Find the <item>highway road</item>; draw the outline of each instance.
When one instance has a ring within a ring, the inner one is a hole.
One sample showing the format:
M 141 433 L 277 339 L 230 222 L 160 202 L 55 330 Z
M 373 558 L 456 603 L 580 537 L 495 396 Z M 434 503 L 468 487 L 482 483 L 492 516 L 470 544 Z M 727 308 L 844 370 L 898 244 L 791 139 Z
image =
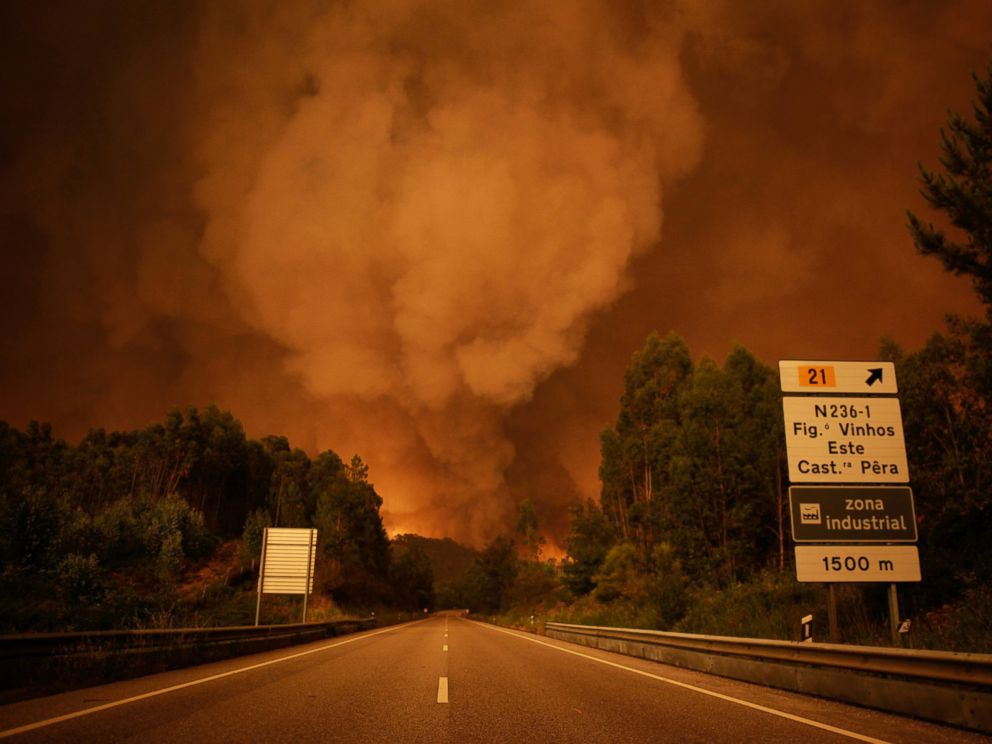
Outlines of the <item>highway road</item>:
M 219 742 L 730 742 L 980 742 L 987 738 L 954 729 L 693 672 L 478 623 L 446 613 L 428 619 L 296 647 L 0 706 L 0 740 L 16 742 L 133 742 L 137 744 Z

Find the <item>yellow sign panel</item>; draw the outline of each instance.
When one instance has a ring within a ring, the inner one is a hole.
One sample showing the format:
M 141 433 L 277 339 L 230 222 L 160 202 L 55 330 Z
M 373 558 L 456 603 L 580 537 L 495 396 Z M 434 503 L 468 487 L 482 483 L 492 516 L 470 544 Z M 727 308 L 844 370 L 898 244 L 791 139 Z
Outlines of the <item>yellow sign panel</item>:
M 800 387 L 820 388 L 836 388 L 836 382 L 835 367 L 826 365 L 820 366 L 810 366 L 804 365 L 797 367 L 798 379 L 798 383 Z

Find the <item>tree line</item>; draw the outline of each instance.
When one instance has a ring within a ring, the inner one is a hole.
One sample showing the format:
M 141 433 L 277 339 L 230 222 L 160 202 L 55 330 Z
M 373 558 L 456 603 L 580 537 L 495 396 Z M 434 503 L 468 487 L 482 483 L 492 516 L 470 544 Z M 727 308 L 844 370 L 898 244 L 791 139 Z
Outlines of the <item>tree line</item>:
M 250 440 L 233 414 L 211 406 L 169 412 L 163 423 L 128 432 L 91 431 L 75 447 L 54 436 L 50 425 L 31 422 L 23 432 L 0 421 L 0 599 L 4 630 L 132 625 L 153 622 L 156 615 L 176 607 L 176 589 L 182 573 L 191 563 L 209 557 L 220 543 L 239 537 L 244 578 L 249 581 L 260 551 L 262 530 L 268 526 L 318 528 L 318 590 L 344 606 L 389 605 L 415 609 L 433 603 L 431 566 L 418 545 L 390 544 L 379 513 L 383 501 L 368 478 L 368 468 L 357 454 L 347 463 L 330 449 L 312 458 L 279 435 Z
M 775 613 L 777 604 L 812 601 L 812 595 L 795 584 L 786 492 L 787 476 L 778 373 L 741 346 L 734 347 L 721 366 L 706 357 L 695 363 L 685 340 L 673 332 L 664 336 L 652 333 L 627 367 L 617 421 L 601 433 L 600 500 L 574 505 L 561 578 L 536 603 L 553 614 L 616 617 L 627 610 L 631 621 L 658 627 L 700 631 L 713 627 L 713 596 L 752 604 L 753 612 Z M 974 76 L 978 94 L 970 118 L 952 112 L 941 135 L 940 172 L 920 166 L 921 193 L 942 221 L 937 227 L 908 211 L 908 228 L 917 251 L 938 258 L 946 270 L 970 278 L 985 315 L 978 318 L 947 317 L 946 331 L 934 334 L 920 350 L 907 352 L 891 339 L 880 341 L 879 358 L 895 362 L 917 517 L 923 582 L 903 588 L 905 615 L 929 618 L 933 626 L 957 624 L 964 648 L 992 634 L 992 506 L 992 188 L 992 64 L 984 77 Z M 512 611 L 526 562 L 504 536 L 490 544 L 476 563 L 476 583 L 491 593 L 473 596 L 481 611 Z M 867 587 L 857 608 L 865 614 L 885 613 L 884 594 Z M 722 632 L 736 632 L 732 622 L 723 624 Z

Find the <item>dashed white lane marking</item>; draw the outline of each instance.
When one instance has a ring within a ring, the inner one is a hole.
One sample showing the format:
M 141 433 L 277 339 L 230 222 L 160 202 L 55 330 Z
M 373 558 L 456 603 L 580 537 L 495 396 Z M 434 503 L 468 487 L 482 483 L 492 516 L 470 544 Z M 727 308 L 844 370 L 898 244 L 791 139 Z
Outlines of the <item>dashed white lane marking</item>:
M 446 652 L 448 651 L 448 644 L 443 644 L 443 651 Z
M 377 635 L 393 631 L 404 626 L 396 625 L 377 631 L 356 636 L 315 648 L 244 667 L 190 681 L 119 700 L 13 728 L 0 731 L 0 739 L 7 738 L 15 735 L 95 713 L 160 695 L 279 663 L 316 653 Z
M 439 680 L 437 698 L 437 702 L 447 704 L 448 702 L 448 677 L 440 677 Z
M 594 656 L 559 646 L 483 623 L 478 623 L 483 627 L 509 635 L 519 639 L 539 644 L 560 652 L 584 658 L 599 663 L 663 682 L 675 686 L 686 689 L 796 722 L 858 740 L 875 744 L 891 744 L 885 740 L 875 738 L 771 708 L 698 687 Z

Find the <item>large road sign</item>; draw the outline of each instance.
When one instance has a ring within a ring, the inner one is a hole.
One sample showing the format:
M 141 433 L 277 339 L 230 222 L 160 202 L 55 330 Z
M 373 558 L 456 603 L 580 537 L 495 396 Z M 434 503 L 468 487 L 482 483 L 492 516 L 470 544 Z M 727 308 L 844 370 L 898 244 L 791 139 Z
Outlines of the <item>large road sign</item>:
M 916 546 L 892 546 L 870 545 L 859 546 L 839 545 L 799 545 L 795 547 L 797 580 L 801 582 L 826 582 L 830 583 L 847 582 L 915 582 L 921 580 L 918 552 Z
M 895 542 L 917 542 L 917 532 L 912 491 L 907 487 L 833 486 L 794 486 L 789 489 L 790 512 L 794 542 L 860 543 Z
M 784 396 L 783 407 L 790 480 L 795 483 L 907 483 L 909 478 L 899 400 L 894 398 L 814 397 Z
M 313 590 L 314 571 L 317 548 L 317 530 L 306 528 L 264 528 L 257 592 L 255 626 L 259 624 L 261 601 L 262 594 L 303 594 L 302 622 L 306 622 L 308 599 Z
M 783 392 L 802 393 L 858 393 L 868 395 L 896 394 L 897 389 L 894 364 L 890 362 L 814 361 L 782 360 L 779 364 L 781 388 Z
M 317 530 L 301 528 L 265 528 L 258 585 L 258 593 L 275 594 L 312 594 L 317 541 Z

